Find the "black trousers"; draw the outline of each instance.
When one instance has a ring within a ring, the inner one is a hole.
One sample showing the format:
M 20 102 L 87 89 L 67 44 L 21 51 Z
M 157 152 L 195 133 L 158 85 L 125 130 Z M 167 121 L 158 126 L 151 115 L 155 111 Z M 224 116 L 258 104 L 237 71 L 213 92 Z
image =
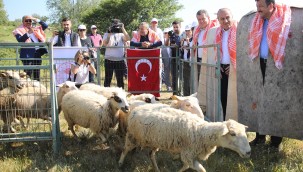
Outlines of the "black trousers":
M 34 58 L 38 60 L 25 60 L 27 59 L 22 60 L 23 65 L 41 65 L 42 63 L 41 57 L 41 53 L 38 52 L 40 51 L 36 51 L 34 55 Z M 40 69 L 26 69 L 23 71 L 27 73 L 26 74 L 30 77 L 31 77 L 35 80 L 40 81 Z
M 174 91 L 179 91 L 177 90 L 178 78 L 178 68 L 177 59 L 175 58 L 179 57 L 179 49 L 176 50 L 176 48 L 172 48 L 171 50 L 172 54 L 170 62 L 171 75 L 172 79 L 172 88 L 174 92 L 174 93 L 172 94 L 176 95 L 178 93 Z
M 118 61 L 113 61 L 105 59 L 105 77 L 104 86 L 106 87 L 110 87 L 112 78 L 113 76 L 114 71 L 117 81 L 117 86 L 123 88 L 124 90 L 124 83 L 123 78 L 125 70 L 125 64 L 124 60 Z
M 263 86 L 265 83 L 265 75 L 266 71 L 267 59 L 260 58 L 260 67 L 262 75 L 263 81 Z M 271 144 L 277 146 L 282 142 L 282 137 L 275 136 L 271 136 Z M 257 131 L 256 134 L 256 139 L 264 139 L 265 141 L 265 135 L 260 135 Z
M 183 96 L 189 96 L 190 94 L 190 70 L 191 70 L 189 62 L 183 62 Z
M 226 119 L 226 115 L 227 99 L 228 87 L 228 83 L 229 75 L 227 74 L 226 73 L 228 67 L 230 67 L 230 65 L 228 64 L 221 64 L 221 68 L 224 70 L 221 70 L 221 101 L 223 113 L 223 118 L 224 122 Z

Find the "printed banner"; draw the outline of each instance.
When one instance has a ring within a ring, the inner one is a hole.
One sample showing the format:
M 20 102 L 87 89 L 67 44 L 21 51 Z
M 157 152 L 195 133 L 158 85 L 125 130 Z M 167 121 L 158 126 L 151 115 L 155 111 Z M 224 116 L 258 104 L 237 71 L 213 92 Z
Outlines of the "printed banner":
M 152 58 L 155 57 L 160 57 L 160 49 L 127 49 L 127 53 L 128 59 L 127 58 L 128 70 L 128 90 L 129 92 L 134 91 L 142 91 L 142 93 L 144 93 L 149 92 L 157 97 L 160 97 L 160 69 L 159 71 L 160 65 L 160 58 Z

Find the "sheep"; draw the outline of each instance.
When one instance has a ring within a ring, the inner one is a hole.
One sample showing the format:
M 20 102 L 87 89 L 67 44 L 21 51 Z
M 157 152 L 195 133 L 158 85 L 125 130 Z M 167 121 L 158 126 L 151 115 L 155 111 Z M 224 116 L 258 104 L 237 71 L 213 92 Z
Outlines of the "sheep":
M 50 121 L 51 120 L 50 113 L 51 103 L 51 99 L 49 94 L 47 91 L 47 89 L 43 89 L 43 87 L 25 87 L 13 95 L 13 100 L 16 111 L 16 113 L 18 116 L 27 118 L 27 124 L 29 123 L 29 119 L 32 118 L 38 118 Z
M 148 104 L 135 108 L 130 114 L 128 121 L 128 127 L 124 149 L 119 160 L 119 166 L 121 167 L 128 152 L 137 147 L 146 147 L 152 149 L 151 158 L 153 166 L 156 171 L 159 171 L 154 154 L 160 149 L 175 154 L 180 154 L 183 167 L 178 171 L 184 171 L 189 168 L 202 172 L 206 172 L 204 168 L 196 159 L 207 160 L 210 155 L 220 146 L 230 149 L 238 153 L 242 157 L 246 158 L 250 156 L 251 149 L 245 131 L 246 127 L 238 122 L 231 120 L 223 122 L 208 122 L 188 112 L 172 108 L 163 108 L 154 110 L 155 104 Z
M 160 100 L 157 98 L 152 94 L 146 93 L 141 93 L 143 94 L 135 95 L 130 95 L 130 97 L 128 99 L 129 101 L 134 100 L 139 100 L 143 101 L 147 103 L 155 103 Z
M 63 96 L 70 91 L 74 90 L 78 90 L 77 86 L 76 88 L 76 84 L 75 82 L 67 81 L 61 84 L 57 85 L 57 87 L 59 87 L 57 94 L 57 98 L 58 110 L 58 114 L 60 114 L 61 110 L 61 104 Z
M 112 93 L 115 92 L 122 92 L 120 91 L 126 92 L 123 89 L 119 87 L 103 87 L 99 85 L 97 85 L 93 83 L 88 83 L 81 85 L 80 90 L 89 90 L 101 95 L 102 95 L 107 98 L 108 98 L 112 97 Z M 124 97 L 126 101 L 126 93 L 125 93 L 125 97 Z
M 20 89 L 24 86 L 23 85 L 21 81 L 21 77 L 24 77 L 25 73 L 23 72 L 19 73 L 18 71 L 7 70 L 9 71 L 4 71 L 0 72 L 0 90 L 1 90 L 7 87 L 15 87 L 19 89 Z
M 191 95 L 190 96 L 182 97 L 174 95 L 170 98 L 174 101 L 172 101 L 170 106 L 176 109 L 180 109 L 185 111 L 190 112 L 193 114 L 195 114 L 201 118 L 204 119 L 204 115 L 199 105 L 199 102 L 197 98 L 196 97 L 197 93 Z
M 120 109 L 127 113 L 129 109 L 129 106 L 127 102 L 123 97 L 126 97 L 125 92 L 121 91 L 113 92 L 111 97 L 107 101 L 107 98 L 103 96 L 89 90 L 72 90 L 63 97 L 61 105 L 64 116 L 68 124 L 68 128 L 76 139 L 78 138 L 74 131 L 73 126 L 76 124 L 85 128 L 89 128 L 91 131 L 97 135 L 99 135 L 103 143 L 107 141 L 107 137 L 109 132 L 109 128 L 114 127 L 118 122 L 118 110 Z

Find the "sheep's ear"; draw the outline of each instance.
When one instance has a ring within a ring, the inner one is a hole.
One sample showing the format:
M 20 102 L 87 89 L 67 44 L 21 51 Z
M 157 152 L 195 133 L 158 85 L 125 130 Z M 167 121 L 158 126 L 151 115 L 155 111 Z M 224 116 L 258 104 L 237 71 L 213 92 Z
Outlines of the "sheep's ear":
M 173 95 L 169 98 L 172 100 L 180 100 L 178 96 L 174 95 Z
M 155 98 L 156 101 L 160 101 L 160 99 L 156 97 Z
M 6 77 L 7 75 L 7 73 L 5 72 L 1 72 L 0 75 L 2 77 Z
M 132 93 L 128 93 L 126 97 L 129 98 L 130 97 L 134 95 Z
M 219 135 L 223 136 L 229 133 L 229 130 L 226 124 L 223 124 L 223 127 L 221 131 L 222 133 Z
M 192 97 L 197 97 L 197 92 L 194 92 L 196 93 L 189 95 Z
M 56 87 L 60 87 L 60 89 L 63 85 L 63 83 L 56 85 Z
M 20 72 L 19 75 L 21 78 L 27 78 L 27 76 L 26 72 Z

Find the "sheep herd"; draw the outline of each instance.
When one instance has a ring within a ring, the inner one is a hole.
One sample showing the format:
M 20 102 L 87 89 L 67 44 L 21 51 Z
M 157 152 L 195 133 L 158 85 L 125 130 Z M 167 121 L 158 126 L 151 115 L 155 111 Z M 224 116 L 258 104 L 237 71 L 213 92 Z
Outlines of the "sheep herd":
M 119 134 L 123 136 L 124 148 L 118 163 L 121 168 L 124 164 L 124 160 L 129 151 L 137 147 L 146 148 L 151 149 L 151 160 L 155 171 L 159 171 L 155 155 L 158 150 L 165 151 L 179 156 L 184 165 L 179 171 L 184 171 L 189 168 L 202 172 L 206 171 L 198 160 L 205 160 L 215 151 L 217 147 L 224 147 L 232 150 L 236 152 L 242 157 L 249 157 L 251 149 L 249 145 L 246 133 L 246 126 L 232 120 L 221 122 L 209 122 L 204 120 L 204 116 L 195 94 L 186 97 L 174 96 L 171 97 L 172 101 L 170 105 L 160 103 L 152 94 L 131 95 L 122 89 L 115 87 L 103 87 L 92 83 L 84 84 L 78 89 L 74 82 L 67 81 L 58 86 L 57 98 L 58 106 L 58 111 L 63 113 L 69 129 L 77 140 L 79 139 L 74 129 L 75 125 L 90 129 L 103 143 L 107 143 L 111 134 Z M 0 116 L 9 132 L 16 132 L 11 123 L 20 119 L 22 125 L 24 123 L 22 118 L 30 118 L 27 111 L 37 115 L 37 118 L 49 120 L 50 117 L 46 107 L 49 107 L 50 99 L 45 87 L 37 82 L 32 82 L 33 84 L 26 84 L 29 80 L 21 73 L 9 71 L 0 72 L 0 105 L 1 109 Z M 112 130 L 116 131 L 114 133 L 110 132 Z

